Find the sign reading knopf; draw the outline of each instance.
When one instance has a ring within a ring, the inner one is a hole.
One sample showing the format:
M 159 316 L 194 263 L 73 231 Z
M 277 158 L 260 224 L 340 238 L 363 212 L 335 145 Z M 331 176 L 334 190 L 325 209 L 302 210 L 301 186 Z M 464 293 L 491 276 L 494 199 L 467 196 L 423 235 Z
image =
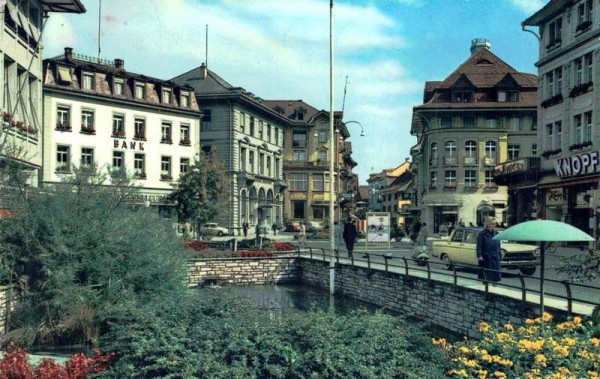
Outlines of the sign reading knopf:
M 598 171 L 599 159 L 599 151 L 592 151 L 583 153 L 563 158 L 556 159 L 555 170 L 558 177 L 564 177 L 575 176 L 592 173 Z

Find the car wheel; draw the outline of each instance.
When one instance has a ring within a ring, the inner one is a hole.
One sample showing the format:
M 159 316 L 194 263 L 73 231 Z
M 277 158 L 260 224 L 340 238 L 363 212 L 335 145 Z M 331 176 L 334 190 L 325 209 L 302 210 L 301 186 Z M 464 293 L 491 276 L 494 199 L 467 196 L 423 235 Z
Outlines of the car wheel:
M 223 236 L 225 234 L 221 231 L 220 231 L 216 234 L 219 236 Z
M 452 267 L 452 263 L 448 255 L 443 253 L 441 259 L 444 265 L 444 268 L 447 270 L 451 270 L 453 266 Z
M 536 271 L 536 267 L 524 267 L 520 268 L 520 270 L 523 275 L 529 276 L 533 275 Z

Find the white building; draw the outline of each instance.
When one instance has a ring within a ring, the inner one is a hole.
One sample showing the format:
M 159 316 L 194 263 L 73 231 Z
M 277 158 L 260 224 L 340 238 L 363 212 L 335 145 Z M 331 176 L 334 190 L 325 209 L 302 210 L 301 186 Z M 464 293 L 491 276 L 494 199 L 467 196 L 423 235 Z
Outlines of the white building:
M 4 167 L 8 161 L 18 164 L 21 169 L 29 170 L 28 184 L 35 187 L 38 182 L 38 171 L 42 163 L 41 146 L 42 110 L 42 65 L 41 32 L 45 14 L 58 12 L 67 13 L 84 13 L 85 9 L 79 0 L 48 0 L 42 1 L 32 0 L 28 1 L 4 0 L 0 6 L 0 13 L 3 21 L 0 33 L 0 63 L 3 69 L 3 74 L 0 78 L 1 119 L 0 128 L 0 168 Z M 8 178 L 3 177 L 0 181 L 6 183 Z
M 541 165 L 540 178 L 537 184 L 536 203 L 538 217 L 567 222 L 593 235 L 600 211 L 597 197 L 600 180 L 600 167 L 598 163 L 600 151 L 599 115 L 600 111 L 600 79 L 598 62 L 600 50 L 600 3 L 592 0 L 551 0 L 541 9 L 523 22 L 524 27 L 539 27 L 539 59 L 536 63 L 539 79 L 538 110 Z M 596 198 L 596 204 L 589 199 Z
M 94 164 L 115 174 L 123 171 L 134 176 L 141 187 L 143 196 L 134 201 L 157 207 L 168 216 L 172 210 L 166 196 L 172 192 L 171 183 L 188 170 L 199 150 L 200 111 L 191 87 L 132 73 L 125 70 L 123 60 L 103 61 L 75 55 L 71 48 L 65 48 L 64 55 L 44 60 L 44 119 L 42 180 L 44 184 L 58 182 L 76 166 Z

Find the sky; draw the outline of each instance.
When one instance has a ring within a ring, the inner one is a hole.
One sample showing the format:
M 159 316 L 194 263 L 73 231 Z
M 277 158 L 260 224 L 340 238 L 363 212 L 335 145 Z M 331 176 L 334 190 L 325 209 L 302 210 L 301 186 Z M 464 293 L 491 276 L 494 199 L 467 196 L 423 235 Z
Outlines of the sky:
M 128 71 L 162 79 L 170 79 L 207 62 L 210 69 L 234 86 L 241 87 L 266 100 L 301 100 L 318 109 L 329 110 L 329 24 L 329 0 L 81 0 L 88 12 L 78 15 L 51 13 L 44 31 L 44 58 L 62 54 L 66 46 L 78 53 L 110 60 L 122 58 Z M 369 174 L 398 166 L 410 157 L 410 148 L 418 141 L 410 133 L 412 108 L 422 103 L 424 84 L 430 80 L 443 80 L 469 57 L 471 40 L 484 37 L 490 41 L 491 51 L 518 71 L 537 74 L 538 43 L 534 35 L 521 31 L 521 22 L 545 5 L 548 0 L 335 0 L 333 8 L 333 52 L 334 110 L 344 110 L 344 121 L 358 121 L 347 125 L 353 148 L 353 158 L 358 164 L 353 170 L 359 177 L 360 184 L 366 184 Z M 367 136 L 361 137 L 360 124 Z

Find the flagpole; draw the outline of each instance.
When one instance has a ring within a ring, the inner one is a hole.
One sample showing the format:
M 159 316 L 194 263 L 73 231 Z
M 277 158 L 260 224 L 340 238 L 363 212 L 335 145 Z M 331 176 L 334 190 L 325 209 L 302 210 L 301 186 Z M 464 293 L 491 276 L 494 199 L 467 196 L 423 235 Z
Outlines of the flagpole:
M 330 47 L 329 51 L 330 71 L 330 81 L 329 85 L 330 95 L 330 110 L 329 157 L 329 220 L 330 254 L 329 270 L 330 276 L 330 296 L 335 293 L 334 279 L 335 281 L 335 253 L 334 212 L 334 160 L 335 156 L 334 133 L 334 109 L 333 86 L 333 10 L 333 0 L 330 0 L 330 22 L 329 41 Z

